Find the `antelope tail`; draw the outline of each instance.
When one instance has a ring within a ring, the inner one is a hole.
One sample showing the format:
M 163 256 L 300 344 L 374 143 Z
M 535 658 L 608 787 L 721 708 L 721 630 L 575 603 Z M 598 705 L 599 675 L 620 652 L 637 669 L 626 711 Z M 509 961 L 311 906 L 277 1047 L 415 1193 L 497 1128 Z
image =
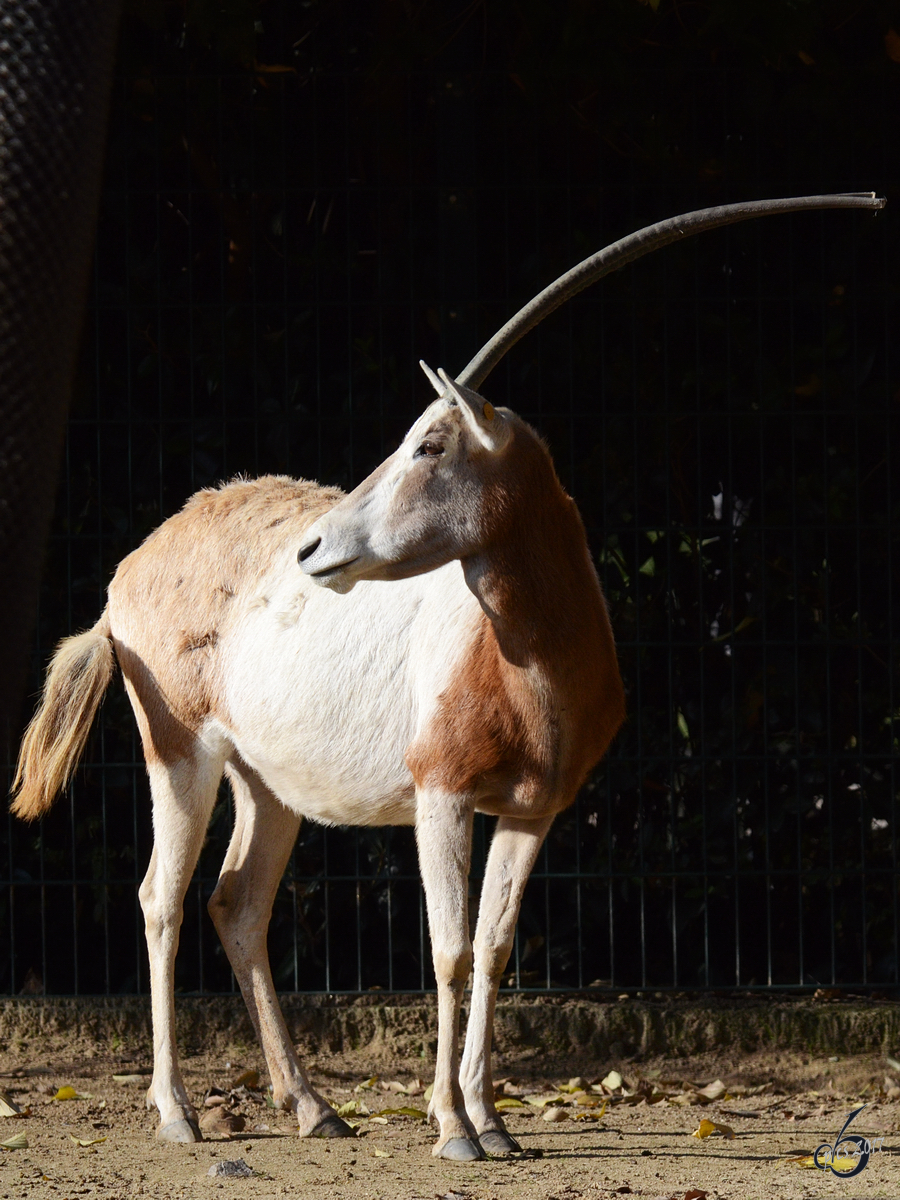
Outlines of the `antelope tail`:
M 26 732 L 21 746 L 13 789 L 12 813 L 28 821 L 41 817 L 50 809 L 58 793 L 68 782 L 83 751 L 92 722 L 114 671 L 115 660 L 108 615 L 105 611 L 96 625 L 88 631 L 62 640 L 52 660 L 45 683 L 41 703 Z

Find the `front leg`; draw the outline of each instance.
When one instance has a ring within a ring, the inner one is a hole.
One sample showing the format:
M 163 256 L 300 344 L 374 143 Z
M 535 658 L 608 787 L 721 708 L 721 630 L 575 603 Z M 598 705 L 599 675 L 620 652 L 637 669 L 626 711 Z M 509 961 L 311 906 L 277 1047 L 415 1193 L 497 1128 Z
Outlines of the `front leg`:
M 427 787 L 417 792 L 416 831 L 421 875 L 425 891 L 438 998 L 438 1040 L 433 1095 L 429 1112 L 439 1123 L 439 1139 L 433 1151 L 434 1155 L 463 1162 L 484 1157 L 465 1108 L 459 1077 L 459 1020 L 461 1000 L 472 965 L 472 950 L 468 930 L 468 877 L 471 853 L 473 806 L 470 798 Z
M 495 1105 L 491 1066 L 491 1045 L 495 1005 L 500 982 L 512 949 L 519 910 L 524 889 L 541 846 L 552 823 L 553 815 L 532 821 L 499 817 L 487 861 L 475 937 L 474 977 L 461 1078 L 466 1110 L 474 1125 L 482 1149 L 491 1154 L 506 1154 L 520 1150 L 519 1145 L 506 1130 Z

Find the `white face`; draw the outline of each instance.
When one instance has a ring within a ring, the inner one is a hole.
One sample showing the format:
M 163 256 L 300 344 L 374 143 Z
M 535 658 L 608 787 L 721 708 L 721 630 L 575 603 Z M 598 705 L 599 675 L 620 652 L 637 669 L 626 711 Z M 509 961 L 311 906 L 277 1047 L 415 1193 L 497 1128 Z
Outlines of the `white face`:
M 338 592 L 348 592 L 358 580 L 397 580 L 430 571 L 452 560 L 477 554 L 482 536 L 482 508 L 486 481 L 497 467 L 511 438 L 512 413 L 495 410 L 476 394 L 444 380 L 450 385 L 414 424 L 398 449 L 349 495 L 310 527 L 297 556 L 301 567 L 313 580 Z

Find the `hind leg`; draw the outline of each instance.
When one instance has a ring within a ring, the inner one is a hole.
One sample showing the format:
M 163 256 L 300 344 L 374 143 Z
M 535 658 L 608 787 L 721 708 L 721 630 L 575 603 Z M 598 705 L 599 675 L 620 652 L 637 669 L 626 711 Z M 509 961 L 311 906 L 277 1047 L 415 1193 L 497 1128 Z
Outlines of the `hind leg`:
M 214 758 L 197 746 L 192 756 L 166 764 L 157 761 L 148 764 L 153 800 L 154 848 L 148 870 L 140 889 L 140 900 L 144 914 L 150 965 L 154 1059 L 153 1079 L 147 1094 L 147 1106 L 157 1105 L 161 1123 L 157 1135 L 163 1141 L 186 1142 L 201 1141 L 196 1112 L 191 1104 L 178 1065 L 175 1032 L 174 993 L 174 966 L 183 914 L 183 899 L 200 852 L 222 773 L 222 760 Z
M 352 1130 L 311 1086 L 293 1046 L 275 993 L 267 950 L 267 933 L 273 902 L 300 826 L 300 817 L 284 806 L 252 770 L 237 758 L 225 768 L 235 799 L 235 827 L 217 885 L 209 903 L 209 910 L 240 987 L 264 1051 L 276 1105 L 296 1112 L 301 1136 L 353 1136 Z

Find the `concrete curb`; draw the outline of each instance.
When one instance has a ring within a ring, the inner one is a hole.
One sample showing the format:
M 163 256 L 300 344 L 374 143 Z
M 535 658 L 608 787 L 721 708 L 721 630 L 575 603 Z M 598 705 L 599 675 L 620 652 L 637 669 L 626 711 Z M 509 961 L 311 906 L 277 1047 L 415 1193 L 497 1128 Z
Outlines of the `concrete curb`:
M 496 1011 L 495 1046 L 500 1053 L 516 1054 L 532 1048 L 554 1057 L 582 1055 L 590 1059 L 695 1055 L 715 1051 L 796 1050 L 818 1055 L 900 1053 L 900 1002 L 854 999 L 825 1002 L 777 998 L 618 1000 L 573 994 L 541 996 L 511 995 L 501 997 Z M 379 994 L 365 997 L 285 994 L 280 999 L 291 1034 L 307 1054 L 365 1051 L 373 1059 L 421 1057 L 435 1052 L 436 1006 L 433 996 Z M 39 1038 L 54 1042 L 79 1039 L 105 1046 L 115 1043 L 148 1046 L 151 1040 L 150 1005 L 148 996 L 71 997 L 0 997 L 0 1040 L 6 1048 Z M 201 1053 L 235 1045 L 253 1045 L 255 1036 L 240 996 L 176 996 L 178 1042 L 186 1053 Z

